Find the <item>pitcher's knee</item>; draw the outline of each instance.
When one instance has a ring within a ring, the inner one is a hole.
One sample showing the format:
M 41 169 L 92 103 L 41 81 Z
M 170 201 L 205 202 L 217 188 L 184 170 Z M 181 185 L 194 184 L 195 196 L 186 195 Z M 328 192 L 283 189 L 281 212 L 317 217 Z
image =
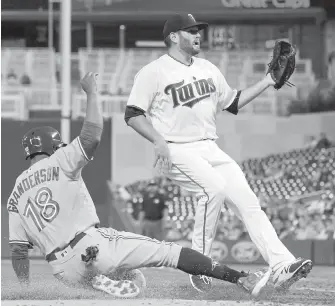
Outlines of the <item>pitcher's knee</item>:
M 208 202 L 212 200 L 214 198 L 219 198 L 220 200 L 224 200 L 226 191 L 225 188 L 225 183 L 224 181 L 220 181 L 216 182 L 217 181 L 211 181 L 213 182 L 209 182 L 207 186 L 202 189 L 197 195 L 198 202 L 200 201 L 204 202 Z
M 224 200 L 226 195 L 225 196 L 225 191 L 224 186 L 214 186 L 208 190 L 208 196 L 211 198 L 216 198 Z

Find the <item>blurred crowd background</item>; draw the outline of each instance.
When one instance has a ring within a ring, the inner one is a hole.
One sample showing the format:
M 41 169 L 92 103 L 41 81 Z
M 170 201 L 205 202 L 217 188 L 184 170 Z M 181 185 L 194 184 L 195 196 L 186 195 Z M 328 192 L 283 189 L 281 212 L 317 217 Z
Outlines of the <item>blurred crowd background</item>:
M 251 187 L 258 196 L 263 209 L 270 217 L 280 237 L 298 240 L 312 239 L 319 240 L 335 239 L 335 126 L 330 127 L 335 120 L 335 2 L 331 0 L 271 0 L 265 1 L 215 0 L 71 0 L 72 13 L 70 57 L 71 67 L 71 109 L 70 116 L 73 123 L 80 121 L 85 111 L 85 98 L 79 84 L 80 78 L 88 71 L 98 71 L 99 102 L 102 106 L 106 122 L 112 122 L 115 118 L 122 117 L 135 74 L 146 64 L 165 53 L 162 35 L 163 25 L 171 10 L 192 13 L 196 18 L 210 23 L 209 29 L 202 33 L 202 51 L 199 56 L 210 60 L 222 71 L 231 87 L 242 89 L 258 81 L 266 72 L 275 39 L 287 39 L 297 47 L 297 66 L 291 81 L 296 87 L 284 87 L 280 90 L 268 90 L 241 111 L 241 116 L 262 116 L 268 120 L 304 116 L 312 116 L 311 122 L 319 122 L 319 126 L 298 133 L 304 140 L 304 144 L 292 143 L 289 150 L 238 160 Z M 2 156 L 2 203 L 4 207 L 16 175 L 23 170 L 24 164 L 13 159 L 21 155 L 13 153 L 19 150 L 19 137 L 27 127 L 48 123 L 60 129 L 62 101 L 62 20 L 61 11 L 62 1 L 34 0 L 2 0 L 1 73 Z M 109 192 L 105 182 L 112 181 L 116 185 L 114 197 L 122 201 L 122 211 L 128 215 L 136 231 L 159 239 L 176 240 L 191 238 L 197 195 L 189 194 L 165 178 L 160 176 L 133 180 L 130 174 L 128 184 L 120 184 L 113 169 L 119 162 L 112 157 L 114 141 L 122 147 L 122 131 L 118 130 L 120 137 L 113 139 L 116 127 L 111 123 L 111 131 L 104 132 L 109 150 L 103 150 L 92 164 L 103 174 L 93 177 L 86 171 L 83 176 L 88 178 L 88 185 L 103 220 L 107 220 L 109 202 L 103 194 Z M 242 223 L 230 210 L 223 209 L 217 233 L 217 240 L 235 240 L 242 239 L 248 235 Z M 333 118 L 326 129 L 321 119 L 314 119 L 326 113 Z M 134 163 L 136 152 L 123 151 Z M 251 140 L 248 147 L 254 146 Z
M 325 146 L 321 138 L 316 146 L 258 159 L 245 160 L 241 165 L 250 185 L 258 197 L 262 208 L 267 214 L 281 239 L 290 237 L 297 240 L 314 239 L 320 240 L 335 239 L 335 143 L 329 143 Z M 183 191 L 166 178 L 158 177 L 154 180 L 139 181 L 124 187 L 119 187 L 120 196 L 127 202 L 127 211 L 138 226 L 144 227 L 141 212 L 148 215 L 150 219 L 155 217 L 163 219 L 161 225 L 166 239 L 178 240 L 191 239 L 196 203 L 196 196 Z M 244 238 L 247 234 L 244 224 L 233 213 L 230 209 L 223 208 L 217 234 L 217 240 L 236 240 Z M 144 203 L 151 204 L 152 208 L 143 208 Z M 164 202 L 164 207 L 157 205 Z

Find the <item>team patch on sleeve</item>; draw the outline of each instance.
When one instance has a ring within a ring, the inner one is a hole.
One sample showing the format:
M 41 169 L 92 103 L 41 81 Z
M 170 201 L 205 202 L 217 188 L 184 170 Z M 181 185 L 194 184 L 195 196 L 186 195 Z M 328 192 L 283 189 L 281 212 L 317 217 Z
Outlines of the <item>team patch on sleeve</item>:
M 235 115 L 237 115 L 238 111 L 238 104 L 241 92 L 242 91 L 238 91 L 234 100 L 233 101 L 225 110 Z
M 33 249 L 33 245 L 32 243 L 28 241 L 18 240 L 10 240 L 9 243 L 11 245 L 18 245 L 16 246 L 23 245 L 28 245 L 28 249 Z
M 145 111 L 140 108 L 135 106 L 128 105 L 127 104 L 125 113 L 124 118 L 127 124 L 130 118 L 142 115 L 145 116 Z

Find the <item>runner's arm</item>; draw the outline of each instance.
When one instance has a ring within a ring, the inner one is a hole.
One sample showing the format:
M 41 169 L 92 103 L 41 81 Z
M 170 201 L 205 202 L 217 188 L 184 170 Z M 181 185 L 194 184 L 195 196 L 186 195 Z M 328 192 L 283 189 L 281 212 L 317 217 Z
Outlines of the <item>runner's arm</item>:
M 94 73 L 90 72 L 81 81 L 82 87 L 86 94 L 87 98 L 87 103 L 86 114 L 84 122 L 79 137 L 82 147 L 86 154 L 86 155 L 91 160 L 101 140 L 102 133 L 103 129 L 103 118 L 100 106 L 98 102 L 98 95 L 97 86 Z
M 79 136 L 68 145 L 58 150 L 54 154 L 58 161 L 62 169 L 67 176 L 74 179 L 77 179 L 81 172 L 82 168 L 88 164 L 88 162 L 92 160 L 97 148 L 99 145 L 101 140 L 103 129 L 103 118 L 98 99 L 97 87 L 94 73 L 90 72 L 85 75 L 85 76 L 81 81 L 81 85 L 86 94 L 87 100 L 86 114 L 82 128 Z
M 30 264 L 28 256 L 28 244 L 12 243 L 10 245 L 12 264 L 12 266 L 18 279 L 21 284 L 28 285 L 29 283 L 29 268 Z
M 12 266 L 21 284 L 29 284 L 29 266 L 28 249 L 32 248 L 32 244 L 29 240 L 28 236 L 22 224 L 21 218 L 17 209 L 15 205 L 10 205 L 8 202 L 7 208 L 9 215 L 9 245 L 11 254 Z

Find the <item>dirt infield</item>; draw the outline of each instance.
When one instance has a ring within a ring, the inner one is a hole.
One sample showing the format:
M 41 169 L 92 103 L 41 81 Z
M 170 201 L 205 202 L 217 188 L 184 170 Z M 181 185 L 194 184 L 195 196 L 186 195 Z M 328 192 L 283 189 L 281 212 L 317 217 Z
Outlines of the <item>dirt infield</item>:
M 234 301 L 199 301 L 187 300 L 155 299 L 138 299 L 134 300 L 118 300 L 116 305 L 115 301 L 84 300 L 51 301 L 50 300 L 38 301 L 6 301 L 2 302 L 2 305 L 7 306 L 74 306 L 105 306 L 109 305 L 126 306 L 169 306 L 173 305 L 186 306 L 247 306 L 251 305 L 256 306 L 276 306 L 281 305 L 275 302 L 268 302 L 266 303 L 262 302 L 242 301 L 244 302 Z M 302 304 L 290 303 L 289 306 L 304 306 L 309 304 Z
M 43 305 L 60 305 L 65 306 L 74 305 L 83 306 L 94 305 L 98 306 L 102 305 L 157 306 L 173 305 L 186 306 L 216 306 L 237 305 L 241 306 L 250 305 L 275 306 L 284 305 L 296 306 L 305 305 L 335 305 L 335 267 L 314 267 L 308 278 L 300 281 L 286 294 L 279 294 L 270 286 L 256 301 L 252 299 L 233 284 L 215 281 L 213 290 L 206 294 L 199 294 L 190 286 L 187 275 L 171 269 L 142 269 L 147 279 L 147 289 L 139 298 L 131 300 L 116 300 L 106 294 L 92 290 L 66 288 L 52 277 L 50 268 L 46 263 L 39 261 L 31 261 L 32 284 L 30 288 L 23 290 L 19 287 L 10 262 L 2 260 L 1 291 L 2 305 L 7 306 L 18 305 L 22 306 Z M 233 266 L 233 268 L 253 271 L 258 270 L 256 266 Z

